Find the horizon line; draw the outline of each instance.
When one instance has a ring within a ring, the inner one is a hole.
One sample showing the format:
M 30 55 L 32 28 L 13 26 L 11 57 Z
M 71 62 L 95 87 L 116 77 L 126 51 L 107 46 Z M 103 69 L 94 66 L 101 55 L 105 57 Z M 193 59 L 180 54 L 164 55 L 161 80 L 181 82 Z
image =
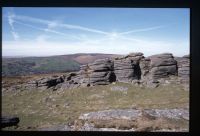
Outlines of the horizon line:
M 119 54 L 105 53 L 83 53 L 79 52 L 81 53 L 76 53 L 62 54 L 48 55 L 31 55 L 33 56 L 29 55 L 12 55 L 14 56 L 10 55 L 2 55 L 2 58 L 20 58 L 35 57 L 51 57 L 62 56 L 69 55 L 84 54 L 86 55 L 95 54 L 110 55 L 123 55 L 121 56 L 126 55 L 127 55 L 131 53 L 135 53 L 137 52 L 132 52 L 124 54 Z M 172 53 L 171 53 L 173 56 L 174 57 L 181 57 L 185 55 L 180 56 L 178 54 L 177 56 Z M 154 55 L 166 53 L 170 53 L 171 52 L 164 52 L 160 53 L 152 54 Z M 144 57 L 148 57 L 152 55 L 146 56 L 145 56 L 144 52 L 143 55 Z M 190 53 L 188 54 L 184 54 L 186 55 L 190 55 Z

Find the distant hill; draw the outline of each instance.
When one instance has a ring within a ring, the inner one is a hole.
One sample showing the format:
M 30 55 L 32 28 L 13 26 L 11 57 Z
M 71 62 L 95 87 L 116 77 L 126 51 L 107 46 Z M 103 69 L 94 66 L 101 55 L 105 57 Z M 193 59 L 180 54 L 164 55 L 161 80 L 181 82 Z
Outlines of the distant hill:
M 2 60 L 2 76 L 16 76 L 34 74 L 54 73 L 65 72 L 78 71 L 80 66 L 80 65 L 90 63 L 96 60 L 96 59 L 109 58 L 119 56 L 121 55 L 105 54 L 93 53 L 89 54 L 83 53 L 78 53 L 80 54 L 61 55 L 57 56 L 41 57 L 3 57 Z

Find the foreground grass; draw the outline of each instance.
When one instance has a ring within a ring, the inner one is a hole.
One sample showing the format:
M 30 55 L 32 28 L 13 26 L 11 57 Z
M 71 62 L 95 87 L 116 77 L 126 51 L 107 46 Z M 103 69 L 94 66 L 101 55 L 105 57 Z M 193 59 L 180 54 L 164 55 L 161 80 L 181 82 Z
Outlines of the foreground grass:
M 117 83 L 104 86 L 100 86 L 80 88 L 62 91 L 52 91 L 48 90 L 42 91 L 37 90 L 27 91 L 22 91 L 18 93 L 7 93 L 2 96 L 2 114 L 5 115 L 18 116 L 20 119 L 19 128 L 18 126 L 17 130 L 34 130 L 37 128 L 47 127 L 52 125 L 61 124 L 73 123 L 74 120 L 78 118 L 80 114 L 89 112 L 110 109 L 115 109 L 138 108 L 181 108 L 189 106 L 189 92 L 182 89 L 182 87 L 177 85 L 161 86 L 155 89 L 138 87 L 130 84 L 121 83 Z M 126 91 L 112 91 L 111 88 L 115 86 L 125 87 L 129 89 Z M 7 130 L 15 130 L 14 127 L 4 129 Z

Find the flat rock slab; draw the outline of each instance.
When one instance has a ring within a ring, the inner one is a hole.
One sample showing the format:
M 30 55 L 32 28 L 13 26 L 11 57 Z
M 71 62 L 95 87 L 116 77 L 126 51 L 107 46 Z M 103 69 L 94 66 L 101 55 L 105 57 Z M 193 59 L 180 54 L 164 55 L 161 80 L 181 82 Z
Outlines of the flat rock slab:
M 40 131 L 70 131 L 73 129 L 69 127 L 71 126 L 65 125 L 58 125 L 56 126 L 55 126 L 43 128 L 37 129 Z
M 126 119 L 133 120 L 137 118 L 142 115 L 142 112 L 139 110 L 129 109 L 125 109 L 127 110 L 108 110 L 95 112 L 91 112 L 86 114 L 81 115 L 79 118 L 79 119 L 86 120 L 93 120 L 91 119 L 100 120 L 104 120 L 119 119 Z
M 121 119 L 134 120 L 138 118 L 139 117 L 143 116 L 143 114 L 153 117 L 157 118 L 161 118 L 176 119 L 182 119 L 189 120 L 189 110 L 187 109 L 147 109 L 143 110 L 133 109 L 118 109 L 116 110 L 108 110 L 95 112 L 85 113 L 87 114 L 82 114 L 79 118 L 79 119 L 86 120 L 104 120 Z
M 134 131 L 134 129 L 122 130 L 114 128 L 95 128 L 95 126 L 94 125 L 89 123 L 85 123 L 84 126 L 80 127 L 82 128 L 78 130 L 81 131 Z
M 152 109 L 148 110 L 144 110 L 144 114 L 145 113 L 150 116 L 157 118 L 161 118 L 161 117 L 165 118 L 174 119 L 182 119 L 182 118 L 186 120 L 189 120 L 189 110 L 183 109 Z

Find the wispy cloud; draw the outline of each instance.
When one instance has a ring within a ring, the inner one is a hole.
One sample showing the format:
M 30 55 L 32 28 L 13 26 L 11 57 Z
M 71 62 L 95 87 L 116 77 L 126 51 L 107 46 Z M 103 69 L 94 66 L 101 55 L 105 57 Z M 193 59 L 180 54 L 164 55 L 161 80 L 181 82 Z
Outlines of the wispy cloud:
M 82 48 L 81 45 L 88 46 L 91 48 L 89 49 L 98 50 L 93 48 L 93 47 L 97 48 L 97 46 L 99 50 L 103 50 L 103 48 L 106 48 L 104 44 L 106 43 L 106 46 L 110 46 L 113 47 L 109 49 L 114 49 L 114 48 L 113 45 L 119 46 L 119 42 L 121 44 L 125 44 L 129 46 L 134 43 L 135 45 L 135 49 L 139 51 L 142 46 L 143 48 L 142 44 L 149 48 L 154 46 L 154 47 L 158 48 L 157 43 L 159 42 L 150 42 L 143 39 L 140 39 L 131 37 L 123 36 L 132 33 L 139 32 L 143 32 L 155 30 L 166 26 L 157 26 L 140 29 L 137 29 L 120 33 L 118 32 L 112 33 L 114 32 L 108 32 L 90 28 L 74 25 L 61 23 L 58 21 L 52 20 L 54 21 L 45 20 L 37 18 L 34 18 L 26 16 L 14 15 L 10 21 L 10 23 L 11 27 L 14 22 L 35 29 L 45 32 L 48 32 L 60 35 L 66 37 L 64 38 L 69 38 L 78 39 L 77 43 L 78 43 L 82 44 L 77 46 Z M 77 35 L 69 35 L 65 33 L 58 31 L 57 31 L 53 29 L 58 27 L 60 27 L 68 29 L 75 29 L 83 31 L 91 32 L 103 35 L 97 39 L 90 38 L 85 35 L 81 37 Z M 48 35 L 42 34 L 35 38 L 37 42 L 50 45 L 49 44 L 47 40 L 47 39 L 51 38 Z M 48 27 L 45 28 L 39 27 L 35 25 L 29 24 L 34 22 L 35 23 L 44 24 Z M 17 36 L 18 35 L 13 34 L 16 38 Z M 122 47 L 120 50 L 124 50 L 126 52 Z M 30 23 L 24 23 L 25 22 L 29 22 Z M 91 46 L 93 45 L 98 45 L 96 46 Z
M 13 16 L 14 18 L 14 14 L 10 12 L 8 14 L 8 22 L 12 30 L 13 28 L 14 30 L 13 22 L 14 24 Z
M 147 28 L 137 29 L 125 32 L 119 33 L 119 35 L 123 35 L 137 32 L 142 32 L 154 30 L 164 27 L 166 27 L 164 25 L 160 25 L 160 26 L 149 27 Z
M 17 40 L 19 39 L 19 34 L 15 31 L 14 24 L 14 20 L 15 14 L 13 12 L 9 12 L 8 15 L 8 22 L 11 28 L 11 34 L 12 34 L 14 39 Z
M 13 36 L 14 39 L 17 40 L 19 39 L 19 34 L 13 30 L 11 32 Z
M 109 33 L 100 30 L 89 28 L 77 25 L 68 24 L 64 23 L 66 24 L 59 23 L 61 24 L 56 24 L 57 27 L 62 27 L 68 29 L 75 29 L 85 31 L 92 32 L 100 34 L 105 34 L 105 35 Z M 14 19 L 23 21 L 30 22 L 40 23 L 48 25 L 56 25 L 51 23 L 53 22 L 49 20 L 47 20 L 37 18 L 35 18 L 27 16 L 16 15 L 15 17 L 14 15 Z
M 25 23 L 23 23 L 19 21 L 15 21 L 17 20 L 13 21 L 15 22 L 22 25 L 33 28 L 34 29 L 36 29 L 42 31 L 54 33 L 65 37 L 66 39 L 67 37 L 70 38 L 81 40 L 81 39 L 75 36 L 70 35 L 57 31 L 49 29 L 42 28 L 40 27 L 36 27 L 36 26 Z
M 90 32 L 104 35 L 107 39 L 107 36 L 110 40 L 114 40 L 117 38 L 122 38 L 124 39 L 123 35 L 125 35 L 138 32 L 142 32 L 155 30 L 160 28 L 165 27 L 164 25 L 156 26 L 145 28 L 139 29 L 123 32 L 118 33 L 108 32 L 96 29 L 85 27 L 79 25 L 75 25 L 63 23 L 61 23 L 57 21 L 44 20 L 44 19 L 37 18 L 26 16 L 18 15 L 14 15 L 16 16 L 12 16 L 12 20 L 10 20 L 10 24 L 13 24 L 15 18 L 15 22 L 26 26 L 32 27 L 32 28 L 47 32 L 49 32 L 57 34 L 64 36 L 70 37 L 74 39 L 82 40 L 82 41 L 86 39 L 87 38 L 82 38 L 77 36 L 68 35 L 64 33 L 54 30 L 52 29 L 59 27 L 67 29 L 73 29 Z M 43 24 L 47 25 L 47 28 L 40 28 L 33 25 L 28 24 L 23 22 L 37 23 Z M 93 43 L 94 42 L 98 42 L 98 40 L 91 39 L 89 40 L 87 39 L 87 42 Z M 139 39 L 134 39 L 137 40 Z M 22 22 L 20 21 L 24 21 Z M 134 40 L 133 38 L 132 40 Z

